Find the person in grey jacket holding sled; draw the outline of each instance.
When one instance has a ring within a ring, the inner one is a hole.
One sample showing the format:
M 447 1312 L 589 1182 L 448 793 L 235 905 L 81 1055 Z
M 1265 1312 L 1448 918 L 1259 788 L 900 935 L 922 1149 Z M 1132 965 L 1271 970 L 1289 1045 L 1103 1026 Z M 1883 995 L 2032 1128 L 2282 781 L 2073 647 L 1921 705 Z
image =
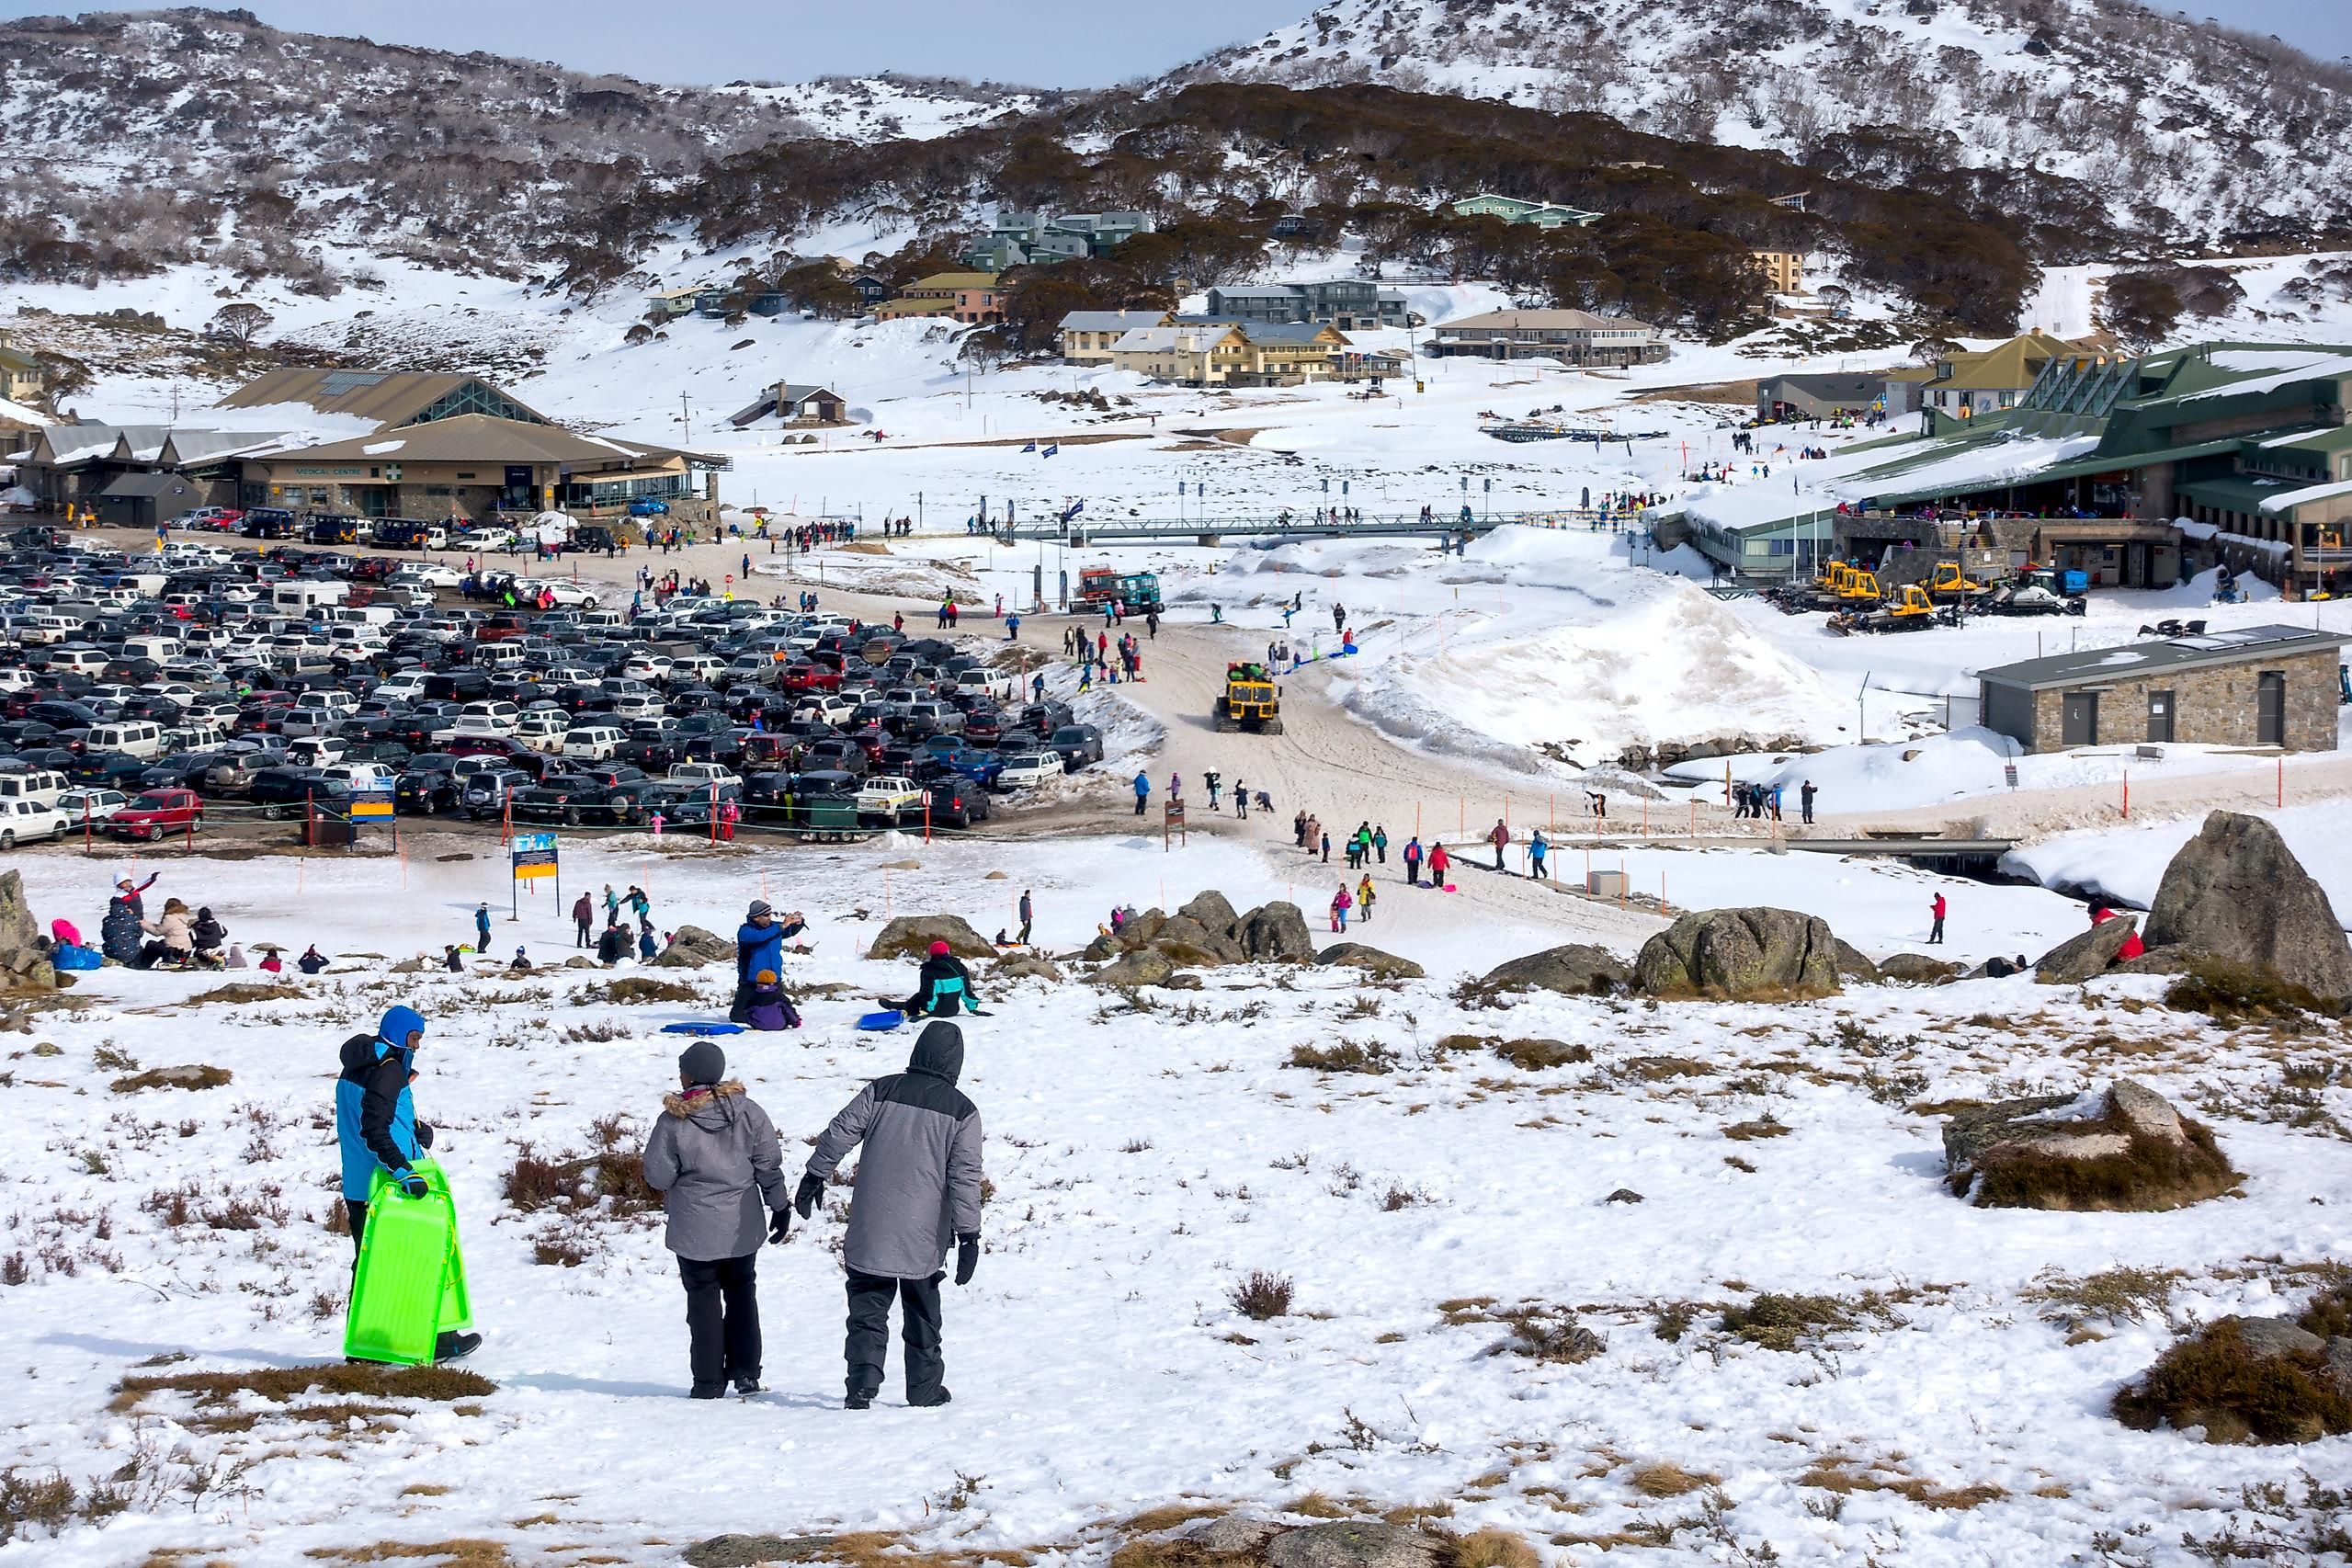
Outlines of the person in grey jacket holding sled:
M 762 1343 L 756 1291 L 756 1266 L 760 1241 L 784 1242 L 790 1218 L 778 1134 L 769 1118 L 738 1081 L 725 1078 L 725 1054 L 717 1044 L 701 1040 L 679 1056 L 680 1091 L 669 1095 L 642 1151 L 645 1182 L 663 1196 L 666 1220 L 665 1244 L 676 1256 L 687 1302 L 693 1398 L 720 1399 L 731 1383 L 740 1395 L 761 1392 Z
M 842 1160 L 861 1145 L 844 1246 L 847 1299 L 846 1408 L 869 1409 L 883 1381 L 892 1297 L 902 1304 L 907 1403 L 915 1407 L 946 1405 L 940 1291 L 946 1254 L 954 1246 L 958 1286 L 970 1282 L 980 1256 L 983 1124 L 976 1108 L 956 1086 L 963 1062 L 963 1041 L 957 1025 L 934 1020 L 919 1035 L 905 1073 L 873 1080 L 846 1106 L 819 1138 L 794 1199 L 805 1220 Z

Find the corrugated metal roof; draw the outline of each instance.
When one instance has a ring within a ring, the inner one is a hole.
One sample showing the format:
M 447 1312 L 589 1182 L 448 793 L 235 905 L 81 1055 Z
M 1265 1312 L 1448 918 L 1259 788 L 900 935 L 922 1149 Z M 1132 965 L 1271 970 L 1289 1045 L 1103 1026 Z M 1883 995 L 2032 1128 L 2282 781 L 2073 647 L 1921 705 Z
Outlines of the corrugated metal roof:
M 508 392 L 474 376 L 449 373 L 398 372 L 341 369 L 286 368 L 269 371 L 221 400 L 222 407 L 262 407 L 281 404 L 303 404 L 324 413 L 342 414 L 376 422 L 381 428 L 407 424 L 444 397 L 477 381 L 541 423 L 545 418 Z

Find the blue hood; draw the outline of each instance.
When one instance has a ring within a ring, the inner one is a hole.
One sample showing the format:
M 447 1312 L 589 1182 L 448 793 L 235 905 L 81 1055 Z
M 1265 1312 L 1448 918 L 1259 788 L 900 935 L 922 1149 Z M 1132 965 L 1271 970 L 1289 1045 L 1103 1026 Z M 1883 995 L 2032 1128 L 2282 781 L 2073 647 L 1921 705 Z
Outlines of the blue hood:
M 426 1023 L 419 1013 L 406 1006 L 394 1006 L 384 1014 L 378 1034 L 380 1040 L 395 1049 L 405 1049 L 407 1036 L 413 1031 L 422 1033 Z

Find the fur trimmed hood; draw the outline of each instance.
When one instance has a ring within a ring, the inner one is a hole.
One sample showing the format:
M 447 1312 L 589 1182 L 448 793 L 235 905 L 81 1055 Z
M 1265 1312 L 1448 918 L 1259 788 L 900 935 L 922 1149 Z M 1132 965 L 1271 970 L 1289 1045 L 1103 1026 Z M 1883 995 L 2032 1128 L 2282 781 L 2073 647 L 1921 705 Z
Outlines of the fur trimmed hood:
M 690 1121 L 717 1110 L 723 1114 L 732 1109 L 723 1102 L 745 1095 L 745 1086 L 738 1080 L 729 1079 L 702 1090 L 674 1092 L 664 1096 L 663 1104 L 665 1113 Z

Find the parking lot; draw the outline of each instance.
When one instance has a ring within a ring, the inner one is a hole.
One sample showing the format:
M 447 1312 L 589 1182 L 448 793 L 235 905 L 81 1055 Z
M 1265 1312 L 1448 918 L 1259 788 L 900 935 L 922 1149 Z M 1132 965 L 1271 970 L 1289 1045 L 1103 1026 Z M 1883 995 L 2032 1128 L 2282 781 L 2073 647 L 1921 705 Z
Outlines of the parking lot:
M 1025 669 L 996 635 L 920 636 L 823 606 L 810 614 L 722 594 L 636 595 L 636 555 L 476 556 L 474 574 L 431 555 L 187 529 L 168 538 L 32 524 L 12 531 L 0 570 L 0 643 L 13 655 L 0 676 L 0 848 L 69 838 L 147 843 L 219 838 L 344 843 L 392 803 L 401 822 L 837 839 L 895 828 L 969 833 L 1042 785 L 1102 761 L 1102 734 L 1059 701 L 1033 701 Z

